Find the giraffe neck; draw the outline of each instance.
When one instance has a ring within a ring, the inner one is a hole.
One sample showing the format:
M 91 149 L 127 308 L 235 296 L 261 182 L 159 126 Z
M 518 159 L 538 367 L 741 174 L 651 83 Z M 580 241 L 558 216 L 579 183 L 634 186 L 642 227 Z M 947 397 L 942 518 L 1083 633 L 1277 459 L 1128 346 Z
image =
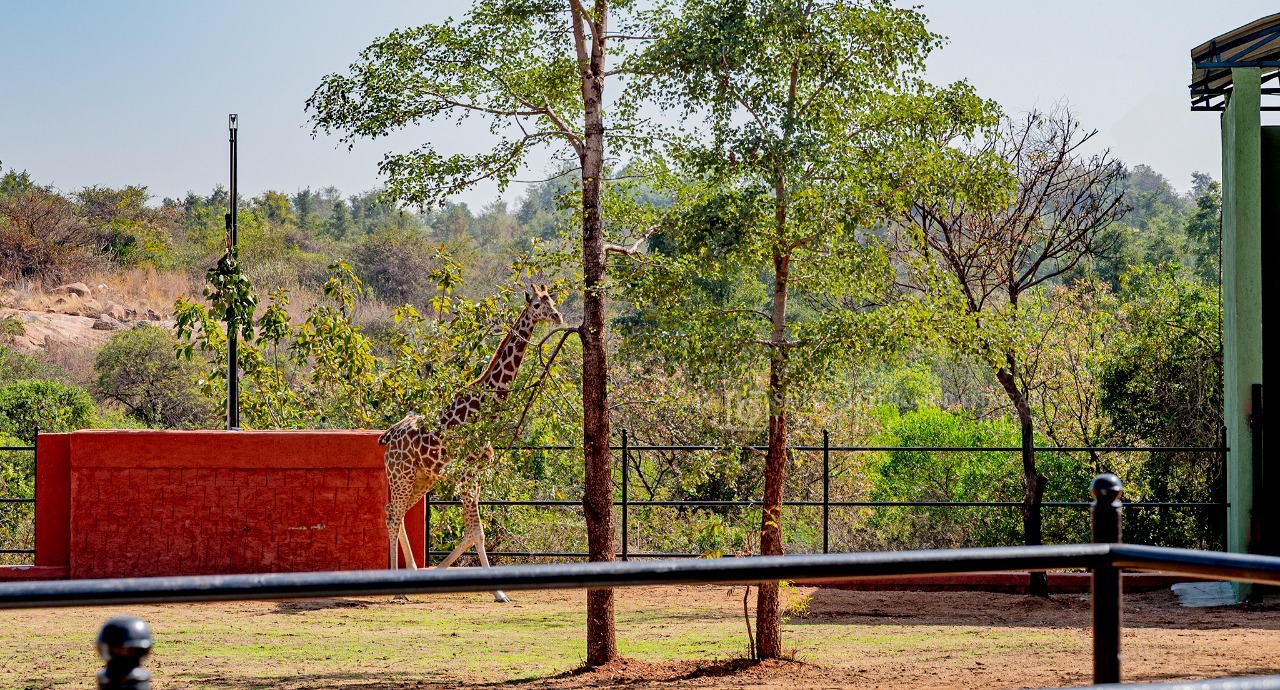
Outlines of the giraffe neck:
M 530 310 L 527 306 L 513 327 L 502 340 L 485 371 L 479 379 L 483 389 L 505 393 L 509 391 L 521 364 L 535 323 Z

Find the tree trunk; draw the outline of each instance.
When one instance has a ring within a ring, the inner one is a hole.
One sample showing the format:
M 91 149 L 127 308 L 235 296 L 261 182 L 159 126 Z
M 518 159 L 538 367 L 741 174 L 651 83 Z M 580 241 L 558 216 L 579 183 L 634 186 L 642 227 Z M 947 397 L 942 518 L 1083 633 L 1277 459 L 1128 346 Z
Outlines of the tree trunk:
M 768 449 L 765 465 L 765 484 L 762 511 L 761 538 L 761 554 L 765 556 L 784 554 L 780 524 L 786 464 L 786 449 L 788 436 L 786 394 L 781 369 L 783 362 L 781 357 L 775 356 L 770 366 L 770 411 L 768 423 Z M 782 654 L 780 621 L 779 584 L 776 580 L 759 583 L 757 605 L 757 634 L 756 650 L 758 659 L 780 658 Z
M 604 287 L 606 263 L 601 202 L 604 150 L 603 101 L 604 54 L 603 25 L 603 3 L 597 3 L 598 21 L 593 31 L 590 67 L 583 80 L 584 112 L 584 138 L 580 160 L 582 168 L 584 288 L 583 320 L 580 336 L 583 350 L 582 389 L 584 432 L 583 440 L 585 473 L 583 503 L 587 530 L 589 559 L 594 562 L 614 560 L 613 484 L 610 461 L 610 422 L 608 414 L 605 303 Z M 613 589 L 594 589 L 587 593 L 587 666 L 597 666 L 617 658 Z
M 787 355 L 786 310 L 789 275 L 789 254 L 775 248 L 774 254 L 775 280 L 771 312 L 772 330 L 770 341 L 771 349 L 769 390 L 768 451 L 765 464 L 765 484 L 762 509 L 761 540 L 761 555 L 770 556 L 784 554 L 781 527 L 782 498 L 785 479 L 788 423 L 787 414 L 788 406 L 785 365 Z M 782 654 L 779 595 L 779 583 L 775 581 L 761 582 L 758 589 L 756 650 L 758 659 L 780 658 Z M 787 209 L 780 175 L 774 189 L 777 195 L 776 220 L 779 239 L 783 237 Z
M 1048 478 L 1038 473 L 1035 460 L 1033 420 L 1028 402 L 1010 369 L 1001 369 L 996 375 L 1017 412 L 1020 424 L 1021 447 L 1024 481 L 1024 498 L 1022 509 L 1024 528 L 1024 543 L 1030 546 L 1043 544 L 1041 505 Z M 1044 597 L 1048 597 L 1047 575 L 1043 572 L 1031 572 L 1029 594 Z

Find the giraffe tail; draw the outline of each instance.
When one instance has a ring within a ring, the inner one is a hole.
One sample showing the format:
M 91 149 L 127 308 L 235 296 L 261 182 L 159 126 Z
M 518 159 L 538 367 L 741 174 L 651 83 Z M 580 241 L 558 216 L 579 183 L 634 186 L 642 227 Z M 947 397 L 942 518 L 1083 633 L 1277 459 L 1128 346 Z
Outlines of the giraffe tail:
M 391 428 L 381 434 L 378 439 L 378 445 L 387 445 L 390 439 L 390 436 L 395 427 Z

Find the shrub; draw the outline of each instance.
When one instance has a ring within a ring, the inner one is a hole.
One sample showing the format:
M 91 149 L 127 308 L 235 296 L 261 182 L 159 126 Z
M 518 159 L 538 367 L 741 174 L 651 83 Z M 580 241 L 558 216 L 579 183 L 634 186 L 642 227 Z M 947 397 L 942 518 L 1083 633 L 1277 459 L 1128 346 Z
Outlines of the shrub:
M 10 347 L 0 345 L 0 384 L 29 379 L 56 380 L 60 377 L 57 368 Z M 6 320 L 0 319 L 0 327 L 4 324 Z
M 939 452 L 909 450 L 888 452 L 876 465 L 873 494 L 875 501 L 1022 501 L 1023 495 L 1020 453 L 1016 452 L 971 451 Z M 931 548 L 1010 545 L 1022 542 L 1022 522 L 1018 507 L 942 507 L 938 508 L 876 508 L 868 522 L 880 547 Z M 887 412 L 883 445 L 916 447 L 1019 447 L 1020 434 L 1013 420 L 975 420 L 934 408 L 925 408 L 899 416 L 894 409 Z M 1090 474 L 1086 462 L 1063 453 L 1037 451 L 1037 463 L 1049 480 L 1045 501 L 1086 501 Z M 1042 509 L 1046 542 L 1088 541 L 1083 511 Z
M 143 325 L 132 329 L 118 332 L 98 351 L 94 367 L 96 375 L 95 387 L 99 395 L 122 405 L 130 416 L 148 427 L 171 428 L 203 428 L 215 423 L 218 413 L 216 403 L 201 393 L 199 386 L 200 364 L 175 357 L 176 338 L 169 330 L 152 326 Z
M 25 334 L 25 328 L 20 319 L 12 316 L 0 317 L 0 346 L 12 344 L 16 339 Z
M 91 426 L 94 413 L 94 403 L 84 390 L 53 381 L 24 380 L 0 386 L 0 433 L 8 434 L 29 443 L 34 441 L 37 427 L 44 432 L 64 432 Z

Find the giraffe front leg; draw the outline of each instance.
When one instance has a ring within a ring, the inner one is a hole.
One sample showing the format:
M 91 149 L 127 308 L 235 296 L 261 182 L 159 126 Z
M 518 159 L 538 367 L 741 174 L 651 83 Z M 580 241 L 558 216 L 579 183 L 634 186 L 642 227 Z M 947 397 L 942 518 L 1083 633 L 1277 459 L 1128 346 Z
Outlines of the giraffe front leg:
M 477 554 L 482 567 L 486 568 L 490 567 L 485 548 L 485 541 L 482 523 L 479 530 L 478 540 L 476 543 Z M 510 599 L 500 589 L 494 592 L 495 598 L 495 602 L 502 603 L 509 603 Z
M 483 526 L 479 513 L 479 482 L 473 480 L 468 487 L 467 495 L 463 497 L 465 533 L 469 536 L 468 540 L 475 545 L 478 558 L 482 567 L 486 568 L 490 567 L 485 548 L 485 538 Z M 494 601 L 500 603 L 510 603 L 509 599 L 504 592 L 497 590 L 494 594 Z M 483 460 L 492 461 L 493 453 L 491 446 L 487 445 L 483 451 Z
M 460 497 L 463 504 L 464 520 L 464 529 L 462 537 L 454 549 L 435 567 L 443 569 L 451 566 L 474 542 L 475 531 L 472 527 L 473 522 L 472 513 L 478 514 L 478 506 L 474 505 L 478 491 L 478 486 L 475 480 L 467 475 L 463 475 L 458 478 L 456 485 L 459 489 Z M 474 458 L 469 457 L 468 463 Z
M 408 569 L 413 570 L 418 569 L 406 531 L 403 520 L 401 520 L 398 532 L 399 544 L 402 550 Z

